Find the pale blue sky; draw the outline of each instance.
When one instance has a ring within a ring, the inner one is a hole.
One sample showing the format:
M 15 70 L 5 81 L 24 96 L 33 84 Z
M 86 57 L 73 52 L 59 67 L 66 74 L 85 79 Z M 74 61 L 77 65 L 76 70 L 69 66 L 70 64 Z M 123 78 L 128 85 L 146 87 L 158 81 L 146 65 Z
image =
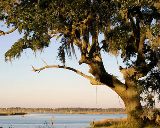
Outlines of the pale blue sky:
M 34 65 L 35 67 L 39 67 L 44 65 L 41 59 L 43 59 L 49 64 L 60 64 L 56 58 L 57 54 L 56 49 L 58 46 L 57 40 L 53 39 L 50 47 L 45 49 L 42 53 L 38 52 L 36 55 L 30 50 L 25 50 L 20 59 L 15 59 L 11 64 L 10 62 L 6 63 L 4 60 L 4 54 L 11 46 L 20 36 L 16 31 L 15 33 L 5 36 L 0 36 L 0 89 L 0 107 L 101 107 L 105 108 L 112 107 L 124 107 L 123 103 L 116 93 L 115 93 L 105 86 L 98 86 L 98 102 L 96 105 L 96 87 L 91 85 L 89 81 L 78 75 L 72 72 L 61 69 L 51 69 L 45 70 L 38 74 L 31 71 L 32 70 L 31 65 Z M 103 55 L 105 62 L 106 70 L 114 74 L 119 75 L 118 71 L 118 67 L 116 64 L 116 58 L 108 55 Z M 86 65 L 78 66 L 78 64 L 74 59 L 67 62 L 67 66 L 71 66 L 85 72 L 89 71 Z

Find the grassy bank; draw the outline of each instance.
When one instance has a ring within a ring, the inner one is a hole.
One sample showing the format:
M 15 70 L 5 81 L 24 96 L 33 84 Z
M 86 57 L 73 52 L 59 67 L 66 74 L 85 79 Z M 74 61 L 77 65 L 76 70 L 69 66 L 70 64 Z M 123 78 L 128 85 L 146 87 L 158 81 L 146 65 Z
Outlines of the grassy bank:
M 98 121 L 94 121 L 90 123 L 92 124 L 90 124 L 92 128 L 104 128 L 102 127 L 112 128 L 112 127 L 117 125 L 124 124 L 126 122 L 126 118 L 122 118 L 118 119 L 106 119 Z
M 91 128 L 135 128 L 135 127 L 128 126 L 130 127 L 128 127 L 127 119 L 125 118 L 122 118 L 118 119 L 106 119 L 99 121 L 91 122 Z M 160 126 L 155 124 L 156 125 L 149 124 L 148 125 L 146 121 L 146 126 L 143 128 L 160 128 Z

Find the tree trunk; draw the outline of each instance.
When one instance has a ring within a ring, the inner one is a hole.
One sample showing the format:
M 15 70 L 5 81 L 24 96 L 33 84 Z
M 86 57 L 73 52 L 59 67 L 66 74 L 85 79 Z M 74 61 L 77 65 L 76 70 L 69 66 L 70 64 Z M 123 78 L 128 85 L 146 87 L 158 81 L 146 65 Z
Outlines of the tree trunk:
M 127 119 L 129 124 L 132 125 L 137 128 L 142 128 L 143 124 L 143 121 L 140 117 L 140 116 L 142 113 L 142 107 L 140 101 L 140 97 L 138 93 L 137 95 L 137 92 L 133 89 L 130 88 L 127 90 L 126 97 L 124 100 L 125 105 L 127 114 Z
M 98 60 L 100 61 L 93 60 L 89 63 L 88 63 L 90 68 L 89 72 L 94 76 L 96 80 L 100 81 L 101 83 L 106 85 L 112 89 L 114 91 L 121 97 L 124 102 L 126 109 L 127 115 L 127 120 L 129 128 L 143 128 L 144 121 L 140 117 L 143 111 L 140 101 L 140 94 L 141 94 L 139 89 L 138 86 L 135 81 L 133 81 L 130 77 L 131 74 L 132 77 L 132 73 L 131 71 L 127 73 L 127 75 L 123 77 L 125 78 L 125 84 L 120 81 L 115 77 L 111 75 L 106 72 L 102 62 L 101 63 L 101 59 Z M 101 58 L 99 54 L 97 55 L 100 59 Z M 130 73 L 129 76 L 128 73 L 129 73 Z
M 127 116 L 127 122 L 130 128 L 143 128 L 144 122 L 141 117 L 140 117 L 143 111 L 143 109 L 140 102 L 140 94 L 138 89 L 136 85 L 134 86 L 133 87 L 131 83 L 128 83 L 131 85 L 128 85 L 128 88 L 122 92 L 122 90 L 115 90 L 120 97 L 121 97 L 124 102 L 126 108 Z

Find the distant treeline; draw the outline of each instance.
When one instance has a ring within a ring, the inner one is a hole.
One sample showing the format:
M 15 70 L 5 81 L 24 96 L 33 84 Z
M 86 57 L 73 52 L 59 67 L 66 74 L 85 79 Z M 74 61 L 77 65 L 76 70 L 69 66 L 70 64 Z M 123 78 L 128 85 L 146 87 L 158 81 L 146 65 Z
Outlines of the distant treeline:
M 4 114 L 6 113 L 10 114 L 19 113 L 61 113 L 66 114 L 70 113 L 75 114 L 90 114 L 94 113 L 92 114 L 112 113 L 125 113 L 125 109 L 123 108 L 105 108 L 107 109 L 101 108 L 24 108 L 17 107 L 13 108 L 0 108 L 0 114 Z

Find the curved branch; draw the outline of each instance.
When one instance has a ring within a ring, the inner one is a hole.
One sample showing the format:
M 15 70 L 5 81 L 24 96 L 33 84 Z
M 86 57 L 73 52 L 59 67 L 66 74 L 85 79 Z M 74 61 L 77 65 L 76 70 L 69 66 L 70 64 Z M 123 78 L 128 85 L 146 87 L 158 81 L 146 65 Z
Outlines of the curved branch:
M 32 66 L 32 68 L 34 72 L 38 72 L 38 73 L 45 69 L 50 68 L 57 68 L 66 69 L 74 72 L 78 74 L 79 75 L 80 75 L 89 80 L 91 81 L 89 82 L 93 85 L 102 85 L 102 83 L 101 83 L 91 76 L 89 76 L 80 71 L 75 69 L 71 67 L 56 65 L 47 65 L 45 66 L 40 68 L 36 68 Z
M 0 30 L 0 36 L 9 34 L 15 31 L 17 28 L 14 28 L 6 32 Z

